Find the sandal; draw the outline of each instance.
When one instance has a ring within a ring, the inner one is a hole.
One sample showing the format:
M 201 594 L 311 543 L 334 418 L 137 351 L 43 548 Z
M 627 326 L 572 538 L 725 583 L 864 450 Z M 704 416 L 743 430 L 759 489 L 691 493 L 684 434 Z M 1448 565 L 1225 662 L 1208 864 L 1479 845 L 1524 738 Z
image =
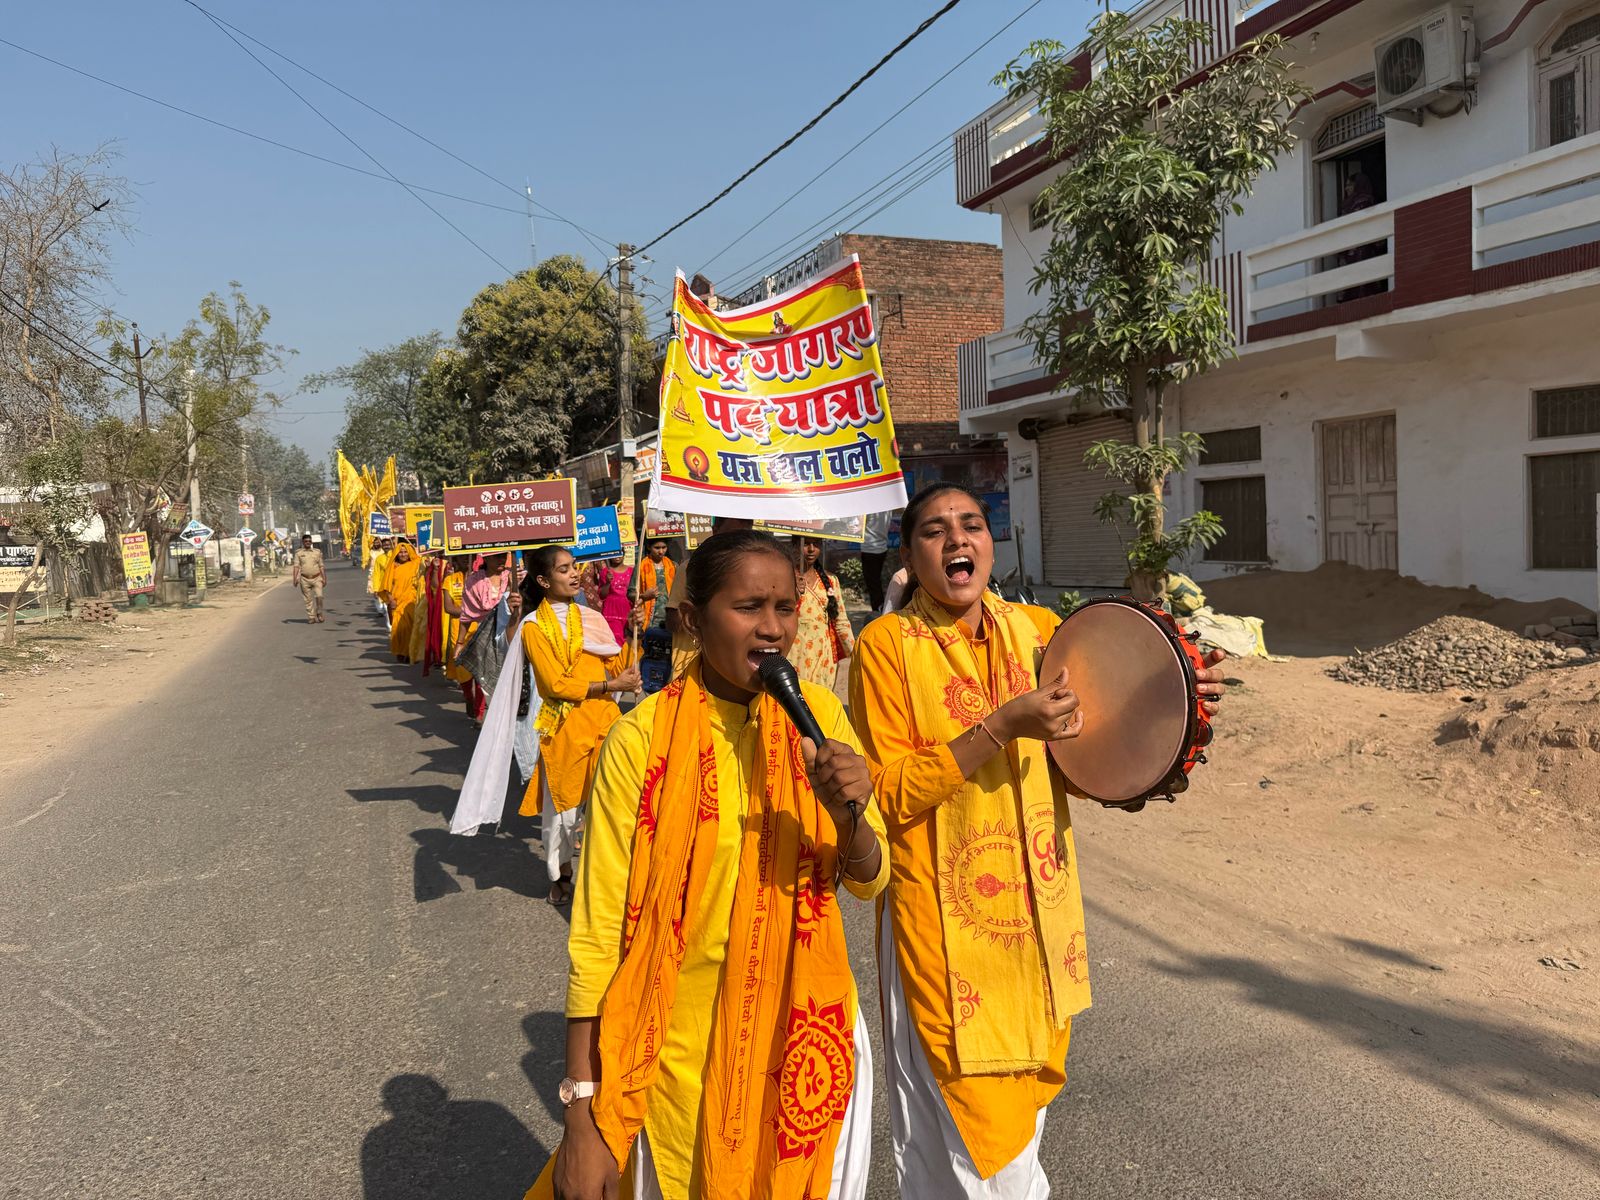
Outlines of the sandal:
M 554 907 L 563 907 L 570 902 L 572 891 L 569 879 L 564 878 L 552 882 L 546 897 L 546 902 Z

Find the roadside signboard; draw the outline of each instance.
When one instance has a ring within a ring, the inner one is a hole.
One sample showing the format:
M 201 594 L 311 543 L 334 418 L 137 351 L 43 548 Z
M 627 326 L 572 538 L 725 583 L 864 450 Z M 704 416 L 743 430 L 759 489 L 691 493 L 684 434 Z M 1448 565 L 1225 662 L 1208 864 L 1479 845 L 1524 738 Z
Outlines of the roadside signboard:
M 147 534 L 142 532 L 121 535 L 121 552 L 127 593 L 131 596 L 154 593 L 156 588 Z
M 240 493 L 238 497 L 238 511 L 240 515 L 253 515 L 255 510 L 255 498 L 253 494 L 249 493 Z
M 248 544 L 254 541 L 257 536 L 256 532 L 246 526 L 239 530 L 237 536 L 242 543 Z
M 35 546 L 0 546 L 0 595 L 10 595 L 19 590 L 32 569 L 35 552 Z
M 206 541 L 213 537 L 213 530 L 196 520 L 190 520 L 181 532 L 181 537 L 198 549 L 204 545 Z
M 573 557 L 579 561 L 591 561 L 615 558 L 623 555 L 619 521 L 616 509 L 610 505 L 579 510 L 577 517 L 578 536 L 572 547 Z
M 443 498 L 445 544 L 448 552 L 523 550 L 553 543 L 571 544 L 577 537 L 576 482 L 569 478 L 531 482 L 513 482 L 445 488 Z

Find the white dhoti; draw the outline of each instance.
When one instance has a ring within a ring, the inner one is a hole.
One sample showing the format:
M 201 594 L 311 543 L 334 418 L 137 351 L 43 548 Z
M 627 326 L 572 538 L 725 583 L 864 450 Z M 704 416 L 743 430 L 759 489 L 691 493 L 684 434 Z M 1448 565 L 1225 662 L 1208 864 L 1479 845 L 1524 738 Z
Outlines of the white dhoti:
M 544 855 L 550 881 L 554 882 L 561 878 L 562 867 L 572 865 L 576 856 L 576 841 L 581 821 L 582 804 L 564 812 L 556 812 L 546 784 L 541 779 L 542 797 L 541 835 L 544 846 Z
M 864 1200 L 870 1167 L 872 1134 L 872 1097 L 873 1061 L 868 1030 L 858 1010 L 854 1032 L 856 1084 L 843 1116 L 840 1135 L 834 1155 L 828 1200 Z M 664 1200 L 650 1153 L 647 1136 L 641 1131 L 635 1142 L 633 1157 L 634 1184 L 632 1200 Z
M 899 1195 L 925 1200 L 1047 1200 L 1051 1189 L 1039 1160 L 1039 1143 L 1045 1121 L 1045 1110 L 1038 1112 L 1035 1134 L 1023 1151 L 990 1179 L 983 1179 L 972 1161 L 929 1064 L 907 1004 L 894 951 L 890 913 L 885 908 L 881 919 L 879 959 L 885 1023 L 886 1063 L 891 1140 Z

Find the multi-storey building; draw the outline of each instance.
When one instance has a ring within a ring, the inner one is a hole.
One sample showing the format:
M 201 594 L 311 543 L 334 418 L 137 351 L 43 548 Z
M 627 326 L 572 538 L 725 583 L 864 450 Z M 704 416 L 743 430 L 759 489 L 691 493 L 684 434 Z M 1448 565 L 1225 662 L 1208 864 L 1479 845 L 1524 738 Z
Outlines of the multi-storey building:
M 1229 533 L 1192 568 L 1202 579 L 1253 565 L 1303 571 L 1336 560 L 1527 599 L 1558 595 L 1594 603 L 1600 440 L 1600 3 L 1571 0 L 1480 0 L 1472 5 L 1406 0 L 1152 0 L 1134 10 L 1137 24 L 1179 14 L 1211 22 L 1215 37 L 1195 61 L 1196 77 L 1253 37 L 1278 32 L 1314 98 L 1295 117 L 1300 139 L 1227 226 L 1204 273 L 1227 293 L 1238 358 L 1176 390 L 1167 411 L 1208 440 L 1203 462 L 1168 484 L 1173 517 L 1204 507 L 1221 514 Z M 1001 215 L 1006 328 L 959 348 L 962 430 L 1008 435 L 1013 515 L 1025 528 L 1025 555 L 1054 586 L 1117 586 L 1125 571 L 1117 540 L 1090 512 L 1104 482 L 1081 466 L 1088 443 L 1128 430 L 1120 414 L 1080 403 L 1041 371 L 1018 327 L 1042 303 L 1027 286 L 1050 233 L 1034 215 L 1036 197 L 1059 168 L 1031 103 L 998 102 L 956 135 L 958 202 Z

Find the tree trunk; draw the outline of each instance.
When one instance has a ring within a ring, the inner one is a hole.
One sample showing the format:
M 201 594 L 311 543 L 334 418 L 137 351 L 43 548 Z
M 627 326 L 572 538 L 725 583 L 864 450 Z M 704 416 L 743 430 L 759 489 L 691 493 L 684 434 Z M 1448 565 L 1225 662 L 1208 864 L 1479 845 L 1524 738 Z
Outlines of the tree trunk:
M 1163 395 L 1159 389 L 1150 389 L 1147 371 L 1140 365 L 1131 372 L 1128 389 L 1129 403 L 1133 415 L 1135 444 L 1142 449 L 1160 445 L 1164 439 Z M 1149 510 L 1150 516 L 1136 532 L 1140 539 L 1151 543 L 1164 536 L 1164 508 L 1160 501 L 1165 476 L 1153 474 L 1135 481 L 1136 489 L 1149 495 L 1155 500 Z M 1129 585 L 1134 597 L 1142 602 L 1164 604 L 1166 596 L 1167 576 L 1165 570 L 1157 572 L 1134 568 L 1130 570 Z

